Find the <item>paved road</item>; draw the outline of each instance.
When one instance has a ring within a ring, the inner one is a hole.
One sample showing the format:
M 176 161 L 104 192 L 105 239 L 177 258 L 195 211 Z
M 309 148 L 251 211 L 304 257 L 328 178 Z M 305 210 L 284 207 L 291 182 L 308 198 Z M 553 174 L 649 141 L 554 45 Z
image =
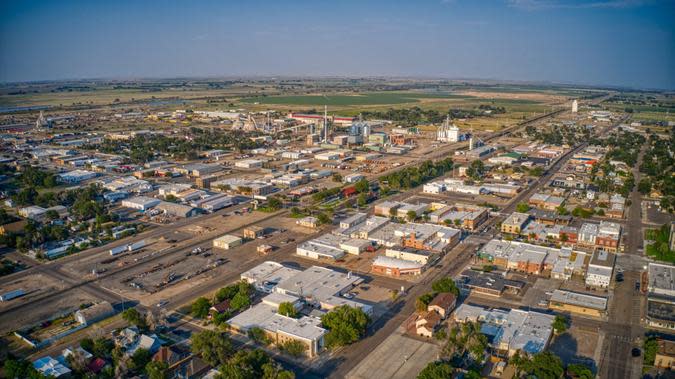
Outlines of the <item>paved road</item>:
M 624 276 L 624 282 L 618 284 L 614 290 L 614 300 L 609 311 L 609 318 L 613 324 L 618 325 L 616 328 L 604 327 L 606 346 L 600 368 L 600 375 L 604 378 L 639 378 L 641 375 L 642 359 L 632 358 L 631 349 L 641 345 L 641 339 L 645 333 L 641 325 L 642 312 L 645 308 L 645 300 L 639 291 L 635 291 L 634 283 L 640 280 L 641 270 L 633 265 L 621 263 L 642 256 L 642 220 L 641 197 L 636 185 L 630 195 L 631 202 L 625 227 L 626 239 L 625 257 L 619 257 L 619 265 L 625 267 Z M 644 151 L 644 147 L 639 153 L 637 165 L 632 169 L 636 184 L 640 181 L 639 167 L 642 161 Z

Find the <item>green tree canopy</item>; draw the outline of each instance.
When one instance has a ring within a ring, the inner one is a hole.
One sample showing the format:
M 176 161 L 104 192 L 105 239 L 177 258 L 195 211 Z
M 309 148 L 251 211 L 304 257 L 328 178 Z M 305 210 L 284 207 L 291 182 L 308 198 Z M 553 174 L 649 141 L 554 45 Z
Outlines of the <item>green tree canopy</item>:
M 229 338 L 226 334 L 209 330 L 205 330 L 195 334 L 191 337 L 193 353 L 201 355 L 202 359 L 211 365 L 214 366 L 225 364 L 235 351 Z
M 191 305 L 191 313 L 193 317 L 198 318 L 204 318 L 208 315 L 211 304 L 208 299 L 204 297 L 200 297 Z
M 343 305 L 335 308 L 322 317 L 322 326 L 329 330 L 325 337 L 326 345 L 331 348 L 350 344 L 357 341 L 365 335 L 367 325 L 370 321 L 369 317 L 361 309 Z

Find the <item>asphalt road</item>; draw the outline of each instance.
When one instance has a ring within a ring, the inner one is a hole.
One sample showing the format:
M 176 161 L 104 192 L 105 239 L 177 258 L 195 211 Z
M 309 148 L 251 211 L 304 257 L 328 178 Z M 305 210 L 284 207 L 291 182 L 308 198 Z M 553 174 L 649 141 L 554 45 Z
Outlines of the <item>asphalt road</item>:
M 637 378 L 641 377 L 642 357 L 636 358 L 632 357 L 631 352 L 632 348 L 641 346 L 641 341 L 645 331 L 641 325 L 642 313 L 645 308 L 644 303 L 644 297 L 640 292 L 635 290 L 634 283 L 640 279 L 640 271 L 630 266 L 624 272 L 624 282 L 618 284 L 614 290 L 614 301 L 609 311 L 609 320 L 617 327 L 606 326 L 602 328 L 605 333 L 606 349 L 600 367 L 600 376 L 604 378 Z M 636 256 L 641 256 L 642 236 L 641 197 L 636 185 L 630 195 L 631 204 L 629 210 L 624 232 L 627 236 L 625 254 Z M 644 147 L 638 157 L 638 162 L 633 169 L 633 174 L 637 184 L 640 180 L 639 168 L 644 152 Z

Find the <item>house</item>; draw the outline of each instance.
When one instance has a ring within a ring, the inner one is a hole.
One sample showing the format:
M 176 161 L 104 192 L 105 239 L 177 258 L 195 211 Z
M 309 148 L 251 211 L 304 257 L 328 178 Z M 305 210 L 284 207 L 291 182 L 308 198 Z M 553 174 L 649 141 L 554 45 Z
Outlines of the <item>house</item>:
M 191 355 L 189 351 L 183 350 L 174 345 L 170 346 L 162 346 L 155 354 L 152 358 L 153 361 L 165 363 L 169 367 L 171 367 L 183 360 Z
M 438 312 L 434 311 L 426 311 L 419 315 L 418 316 L 415 322 L 416 332 L 418 335 L 427 337 L 431 338 L 439 325 L 441 323 L 442 317 Z
M 444 319 L 448 316 L 456 304 L 457 299 L 455 295 L 451 293 L 440 293 L 434 297 L 434 298 L 429 304 L 427 308 L 427 312 L 436 312 Z
M 89 371 L 95 374 L 99 374 L 108 364 L 104 359 L 100 358 L 97 357 L 90 361 L 86 366 L 88 370 Z
M 56 378 L 69 375 L 71 372 L 71 370 L 57 360 L 49 356 L 47 356 L 36 360 L 33 363 L 33 367 L 39 372 L 44 375 L 48 377 L 52 377 Z
M 216 314 L 221 314 L 229 310 L 230 310 L 230 303 L 227 299 L 223 301 L 213 305 L 209 310 L 209 317 L 211 317 L 215 315 Z

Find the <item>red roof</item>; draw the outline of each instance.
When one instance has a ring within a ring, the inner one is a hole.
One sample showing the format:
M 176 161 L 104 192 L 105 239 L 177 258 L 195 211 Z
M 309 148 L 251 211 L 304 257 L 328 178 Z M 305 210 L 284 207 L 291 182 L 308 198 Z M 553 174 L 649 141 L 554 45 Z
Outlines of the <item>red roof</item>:
M 356 187 L 346 187 L 348 188 L 344 188 L 342 191 L 343 196 L 351 196 L 356 194 L 359 192 L 354 188 Z
M 91 361 L 87 365 L 88 370 L 96 374 L 97 374 L 106 366 L 107 362 L 101 358 L 96 358 Z

